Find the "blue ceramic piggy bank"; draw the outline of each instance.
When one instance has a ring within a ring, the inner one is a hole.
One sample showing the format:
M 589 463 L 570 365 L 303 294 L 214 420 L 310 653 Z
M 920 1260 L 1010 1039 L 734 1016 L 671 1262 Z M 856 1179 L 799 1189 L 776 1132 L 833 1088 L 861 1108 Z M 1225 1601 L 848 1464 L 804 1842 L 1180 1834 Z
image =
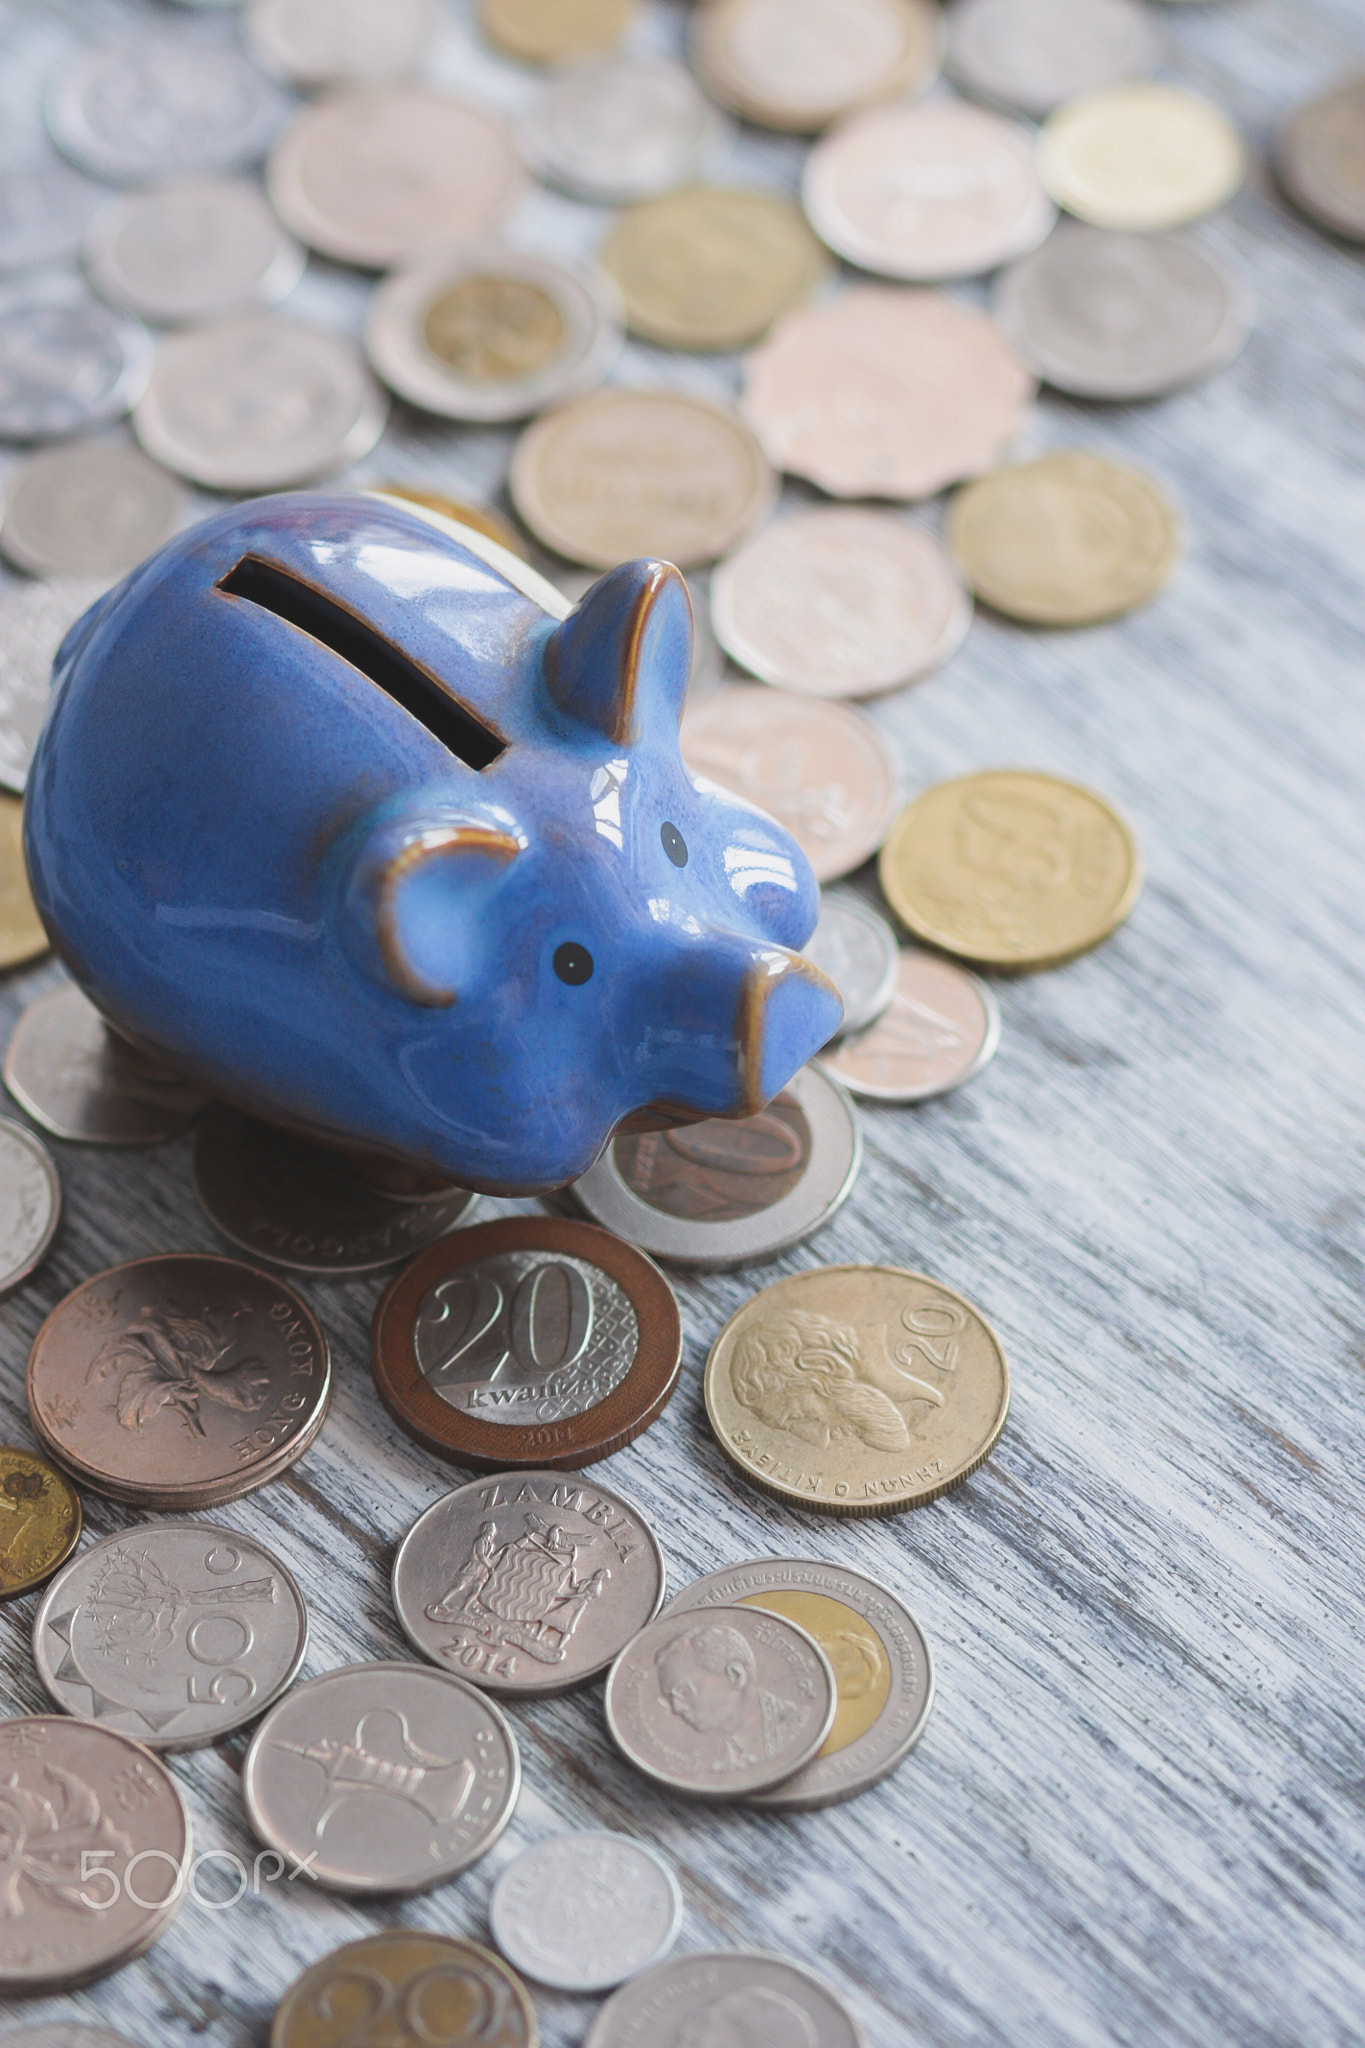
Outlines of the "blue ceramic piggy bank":
M 677 744 L 692 641 L 688 590 L 672 566 L 639 560 L 606 574 L 575 609 L 517 558 L 460 525 L 381 495 L 310 492 L 236 505 L 177 538 L 110 592 L 73 628 L 56 659 L 53 702 L 27 787 L 27 854 L 34 895 L 60 957 L 112 1025 L 222 1098 L 326 1141 L 492 1192 L 544 1191 L 584 1172 L 619 1122 L 751 1115 L 827 1040 L 841 1016 L 838 995 L 796 952 L 813 929 L 818 891 L 796 843 L 767 816 L 688 774 Z

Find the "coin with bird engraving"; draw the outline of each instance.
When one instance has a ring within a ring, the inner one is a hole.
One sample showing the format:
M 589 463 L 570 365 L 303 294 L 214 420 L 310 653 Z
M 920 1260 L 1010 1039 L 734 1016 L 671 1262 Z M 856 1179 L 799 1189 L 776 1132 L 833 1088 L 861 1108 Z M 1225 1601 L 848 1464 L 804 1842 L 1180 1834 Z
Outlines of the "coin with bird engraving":
M 518 1969 L 540 1984 L 578 1994 L 606 1991 L 662 1960 L 675 1942 L 683 1917 L 683 1896 L 672 1869 L 657 1852 L 621 1833 L 594 1830 L 560 1833 L 526 1849 L 499 1876 L 489 1901 L 489 1924 L 500 1949 Z

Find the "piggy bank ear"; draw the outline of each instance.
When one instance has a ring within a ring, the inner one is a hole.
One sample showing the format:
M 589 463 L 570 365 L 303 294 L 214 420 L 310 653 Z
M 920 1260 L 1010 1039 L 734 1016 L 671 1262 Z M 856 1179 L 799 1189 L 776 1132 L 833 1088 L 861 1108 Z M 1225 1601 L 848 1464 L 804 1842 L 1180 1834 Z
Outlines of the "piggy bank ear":
M 690 594 L 678 569 L 662 561 L 636 560 L 613 569 L 590 588 L 574 612 L 558 626 L 545 646 L 545 677 L 550 696 L 562 712 L 621 746 L 630 746 L 651 726 L 676 734 L 691 668 L 693 627 Z
M 449 817 L 421 822 L 411 820 L 378 828 L 360 849 L 346 886 L 345 917 L 352 948 L 372 975 L 415 1004 L 448 1008 L 480 973 L 484 938 L 497 927 L 496 898 L 526 843 L 510 822 Z

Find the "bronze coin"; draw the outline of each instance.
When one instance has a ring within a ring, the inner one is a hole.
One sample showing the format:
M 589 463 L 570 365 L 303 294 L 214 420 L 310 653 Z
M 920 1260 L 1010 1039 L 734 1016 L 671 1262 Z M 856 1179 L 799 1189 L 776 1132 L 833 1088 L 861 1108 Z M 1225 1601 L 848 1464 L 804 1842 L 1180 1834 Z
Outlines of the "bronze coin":
M 636 1438 L 665 1407 L 676 1385 L 681 1357 L 681 1322 L 672 1289 L 652 1261 L 623 1240 L 592 1224 L 556 1218 L 515 1217 L 463 1229 L 420 1252 L 393 1280 L 378 1304 L 373 1327 L 373 1369 L 381 1400 L 406 1432 L 435 1455 L 480 1471 L 531 1467 L 571 1470 L 603 1458 Z

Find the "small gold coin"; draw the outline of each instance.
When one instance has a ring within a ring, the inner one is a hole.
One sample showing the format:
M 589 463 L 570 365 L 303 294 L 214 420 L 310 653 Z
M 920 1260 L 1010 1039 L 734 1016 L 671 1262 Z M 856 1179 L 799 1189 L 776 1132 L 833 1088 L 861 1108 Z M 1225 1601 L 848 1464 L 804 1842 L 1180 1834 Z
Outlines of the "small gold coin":
M 1176 512 L 1151 480 L 1138 471 L 1087 451 L 1064 450 L 1002 469 L 961 489 L 952 500 L 946 535 L 977 597 L 1010 617 L 1038 625 L 1076 626 L 1114 618 L 1157 596 L 1180 559 L 1180 524 Z
M 1079 785 L 1039 771 L 991 770 L 944 782 L 925 791 L 902 812 L 882 849 L 878 871 L 884 893 L 904 925 L 925 942 L 980 965 L 1019 973 L 1058 965 L 1098 945 L 1128 916 L 1141 890 L 1142 870 L 1139 851 L 1128 825 L 1102 797 Z
M 1137 81 L 1097 90 L 1070 102 L 1047 121 L 1039 137 L 1037 166 L 1043 185 L 1053 200 L 1078 218 L 1102 228 L 1150 231 L 1169 229 L 1194 220 L 1225 204 L 1239 188 L 1246 171 L 1246 152 L 1234 126 L 1218 108 L 1198 96 L 1165 84 Z
M 735 1604 L 758 1607 L 792 1621 L 814 1637 L 834 1669 L 837 1689 L 836 1713 L 830 1731 L 815 1760 L 843 1751 L 870 1730 L 885 1706 L 891 1688 L 892 1670 L 885 1646 L 869 1621 L 846 1604 L 827 1595 L 796 1589 L 777 1589 L 743 1597 Z
M 806 299 L 831 269 L 827 255 L 796 207 L 778 195 L 748 190 L 697 186 L 638 205 L 622 215 L 602 246 L 599 260 L 620 286 L 631 331 L 668 347 L 714 350 L 740 347 L 759 338 L 780 313 Z
M 964 1481 L 984 1461 L 1004 1427 L 1009 1401 L 1009 1371 L 999 1340 L 973 1304 L 932 1278 L 891 1266 L 847 1265 L 802 1272 L 780 1280 L 749 1300 L 729 1319 L 712 1346 L 705 1373 L 705 1400 L 710 1423 L 724 1453 L 753 1484 L 786 1503 L 844 1516 L 879 1515 L 925 1504 Z
M 33 1588 L 53 1574 L 75 1548 L 83 1525 L 80 1498 L 66 1479 L 46 1459 L 19 1447 L 0 1446 L 0 1599 L 8 1599 Z
M 0 969 L 10 968 L 46 951 L 50 942 L 36 911 L 29 888 L 22 846 L 22 800 L 16 796 L 0 795 Z
M 452 498 L 443 493 L 405 484 L 385 483 L 372 487 L 381 495 L 405 500 L 424 507 L 486 536 L 524 560 L 530 559 L 525 543 L 513 527 L 488 508 L 475 506 Z
M 533 375 L 554 359 L 564 337 L 564 317 L 550 294 L 517 277 L 465 276 L 442 291 L 428 307 L 423 324 L 423 340 L 438 360 L 470 380 L 499 382 Z
M 621 39 L 635 11 L 635 0 L 483 0 L 480 19 L 483 32 L 497 47 L 513 57 L 537 64 L 562 64 L 612 47 Z

